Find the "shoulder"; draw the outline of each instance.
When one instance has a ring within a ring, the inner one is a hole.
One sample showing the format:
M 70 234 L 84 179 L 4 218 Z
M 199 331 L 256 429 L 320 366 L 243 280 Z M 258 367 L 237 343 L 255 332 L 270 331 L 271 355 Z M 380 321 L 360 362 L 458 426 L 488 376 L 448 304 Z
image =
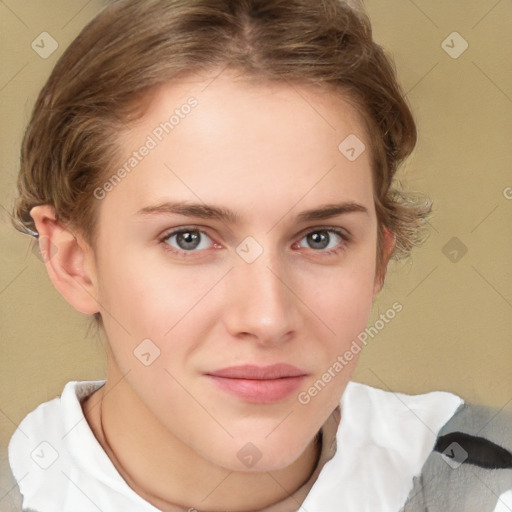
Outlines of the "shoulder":
M 69 441 L 74 430 L 84 431 L 87 427 L 81 407 L 81 401 L 97 389 L 103 385 L 104 381 L 77 382 L 68 382 L 59 397 L 41 404 L 24 418 L 10 439 L 8 450 L 8 457 L 13 486 L 12 495 L 23 495 L 23 506 L 31 507 L 40 500 L 44 504 L 62 492 L 62 470 L 69 466 L 71 446 Z
M 456 512 L 498 512 L 512 509 L 512 411 L 484 406 L 464 404 L 440 431 L 434 449 L 426 461 L 419 476 L 415 478 L 413 488 L 403 512 L 411 512 L 429 510 L 429 512 L 445 511 Z
M 374 510 L 395 512 L 404 506 L 410 491 L 414 476 L 419 475 L 436 442 L 438 433 L 456 412 L 463 402 L 461 398 L 447 392 L 433 392 L 420 395 L 410 395 L 383 390 L 351 381 L 344 392 L 340 405 L 341 419 L 336 436 L 336 450 L 332 459 L 326 463 L 305 502 L 303 508 L 311 511 L 336 512 L 343 503 L 343 509 L 349 511 Z
M 66 432 L 84 419 L 81 402 L 104 384 L 104 381 L 86 381 L 82 382 L 72 381 L 66 384 L 60 396 L 41 404 L 25 416 L 12 436 L 9 445 L 9 458 L 14 460 L 18 449 L 22 448 L 29 449 L 31 454 L 37 447 L 36 441 L 45 442 L 50 437 L 55 437 L 61 441 Z

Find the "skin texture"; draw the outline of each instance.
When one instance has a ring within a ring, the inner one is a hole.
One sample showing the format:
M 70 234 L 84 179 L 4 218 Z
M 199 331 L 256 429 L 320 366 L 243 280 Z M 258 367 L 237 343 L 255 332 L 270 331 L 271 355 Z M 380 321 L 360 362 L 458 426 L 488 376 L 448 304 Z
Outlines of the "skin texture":
M 119 138 L 126 159 L 144 143 L 156 127 L 192 96 L 199 102 L 99 203 L 99 232 L 95 251 L 57 221 L 50 206 L 37 206 L 31 211 L 43 244 L 50 242 L 58 250 L 45 262 L 53 284 L 76 309 L 87 314 L 102 313 L 107 337 L 107 383 L 82 405 L 90 427 L 122 476 L 141 496 L 163 510 L 170 502 L 203 510 L 253 510 L 275 503 L 300 487 L 311 476 L 318 453 L 312 440 L 337 405 L 356 364 L 357 356 L 307 405 L 300 404 L 297 396 L 320 378 L 366 326 L 373 302 L 382 284 L 376 277 L 377 221 L 374 205 L 369 150 L 364 151 L 355 161 L 350 161 L 337 149 L 340 142 L 353 133 L 368 146 L 361 119 L 350 105 L 331 92 L 290 84 L 252 84 L 226 71 L 212 81 L 212 77 L 192 78 L 160 87 L 144 117 Z M 268 404 L 253 403 L 220 390 L 204 373 L 239 364 L 269 365 L 280 362 L 293 364 L 308 374 L 299 388 L 284 399 Z M 139 209 L 171 200 L 221 206 L 238 212 L 239 223 L 172 214 L 137 215 Z M 297 214 L 329 203 L 356 203 L 367 209 L 320 220 L 298 221 Z M 202 231 L 199 246 L 183 255 L 187 246 L 175 236 L 161 240 L 172 228 L 185 227 Z M 150 339 L 161 353 L 149 366 L 144 365 L 133 353 L 144 339 Z M 236 250 L 249 235 L 256 241 L 263 253 L 250 264 Z M 250 468 L 237 455 L 250 442 L 262 457 Z M 386 231 L 384 266 L 393 244 L 393 236 Z M 326 228 L 339 228 L 351 234 L 347 242 Z M 318 232 L 325 234 L 327 249 L 318 244 Z M 305 235 L 315 231 L 317 239 Z

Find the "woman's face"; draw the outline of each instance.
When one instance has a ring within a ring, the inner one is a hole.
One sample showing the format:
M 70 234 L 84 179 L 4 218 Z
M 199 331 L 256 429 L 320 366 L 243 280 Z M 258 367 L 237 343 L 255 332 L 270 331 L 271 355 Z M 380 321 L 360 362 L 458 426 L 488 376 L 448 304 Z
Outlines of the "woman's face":
M 288 84 L 258 85 L 236 80 L 227 70 L 216 78 L 189 80 L 161 87 L 144 118 L 120 137 L 124 155 L 109 183 L 96 192 L 100 216 L 96 265 L 100 309 L 110 345 L 110 371 L 123 376 L 130 390 L 146 407 L 145 411 L 172 436 L 209 461 L 234 470 L 268 470 L 286 467 L 299 457 L 337 405 L 356 363 L 357 355 L 341 364 L 339 360 L 366 326 L 376 290 L 377 223 L 372 188 L 369 147 L 360 117 L 352 107 L 329 92 Z

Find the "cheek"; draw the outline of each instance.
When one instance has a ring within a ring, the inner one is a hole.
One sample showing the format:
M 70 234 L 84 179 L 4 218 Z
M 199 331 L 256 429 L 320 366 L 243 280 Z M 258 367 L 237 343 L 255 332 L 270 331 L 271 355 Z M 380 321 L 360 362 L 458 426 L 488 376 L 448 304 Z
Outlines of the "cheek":
M 375 277 L 375 270 L 376 258 L 369 251 L 352 256 L 351 262 L 345 262 L 337 269 L 323 270 L 321 274 L 307 277 L 307 282 L 302 283 L 303 290 L 311 289 L 308 300 L 314 313 L 335 333 L 336 343 L 338 347 L 348 340 L 352 336 L 359 334 L 366 327 L 373 305 Z M 312 294 L 311 290 L 316 290 Z
M 159 349 L 158 365 L 167 364 L 169 368 L 174 368 L 189 352 L 193 351 L 210 329 L 212 322 L 219 317 L 212 313 L 215 295 L 214 285 L 226 274 L 224 270 L 206 266 L 188 265 L 166 265 L 164 261 L 150 263 L 140 258 L 129 259 L 125 257 L 122 261 L 106 261 L 102 268 L 100 277 L 101 287 L 100 302 L 107 336 L 117 363 L 128 369 L 134 361 L 133 356 L 139 344 L 146 339 L 150 339 Z
M 325 343 L 324 348 L 327 359 L 322 366 L 330 367 L 337 357 L 344 354 L 354 343 L 358 343 L 358 338 L 365 329 L 371 312 L 373 301 L 373 283 L 369 280 L 362 286 L 361 281 L 356 279 L 340 279 L 340 281 L 332 283 L 336 290 L 329 299 L 325 296 L 317 301 L 319 311 L 325 323 L 334 334 L 325 336 Z M 350 356 L 350 363 L 345 363 L 344 374 L 351 373 L 357 362 L 359 351 Z
M 317 335 L 308 346 L 310 356 L 309 360 L 315 360 L 315 373 L 301 389 L 296 399 L 309 417 L 327 417 L 339 402 L 344 390 L 352 375 L 363 347 L 360 338 L 367 325 L 373 303 L 373 291 L 374 275 L 370 257 L 366 265 L 351 266 L 349 270 L 341 269 L 337 272 L 332 272 L 329 279 L 324 280 L 326 292 L 314 295 L 314 315 L 321 319 L 322 326 L 317 322 L 313 335 Z
M 124 255 L 122 259 L 105 259 L 99 271 L 99 281 L 100 285 L 99 302 L 107 311 L 107 320 L 109 314 L 116 320 L 123 321 L 130 332 L 135 331 L 141 332 L 145 329 L 150 329 L 155 334 L 162 335 L 174 325 L 199 298 L 205 285 L 204 279 L 199 276 L 192 265 L 172 268 L 164 264 L 146 259 L 136 255 L 132 257 Z

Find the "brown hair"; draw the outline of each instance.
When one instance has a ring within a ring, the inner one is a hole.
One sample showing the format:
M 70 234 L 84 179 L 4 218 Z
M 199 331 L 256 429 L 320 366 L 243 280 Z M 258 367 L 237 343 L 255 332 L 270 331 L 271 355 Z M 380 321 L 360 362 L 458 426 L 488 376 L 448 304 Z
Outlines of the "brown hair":
M 117 0 L 110 4 L 86 26 L 61 57 L 40 93 L 23 140 L 17 198 L 13 212 L 13 223 L 18 230 L 38 236 L 29 210 L 35 205 L 48 204 L 54 206 L 57 218 L 80 232 L 89 244 L 94 247 L 97 220 L 94 190 L 103 184 L 117 157 L 116 134 L 143 113 L 150 90 L 188 73 L 210 72 L 228 66 L 253 79 L 327 86 L 357 107 L 366 125 L 372 160 L 375 203 L 379 225 L 378 262 L 382 257 L 382 234 L 385 227 L 395 234 L 396 242 L 393 258 L 407 257 L 413 247 L 421 243 L 424 236 L 423 226 L 431 208 L 430 201 L 417 201 L 391 185 L 400 163 L 413 151 L 417 137 L 415 123 L 396 77 L 393 61 L 373 39 L 370 21 L 362 9 L 337 0 Z

